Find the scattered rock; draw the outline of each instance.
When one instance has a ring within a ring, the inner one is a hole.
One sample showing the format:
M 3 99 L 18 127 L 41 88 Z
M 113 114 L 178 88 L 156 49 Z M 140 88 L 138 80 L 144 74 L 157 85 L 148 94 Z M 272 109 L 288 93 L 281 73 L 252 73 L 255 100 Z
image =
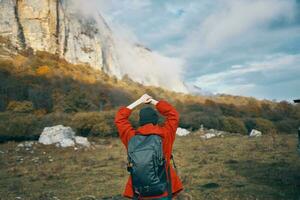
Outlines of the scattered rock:
M 216 137 L 225 135 L 227 133 L 223 131 L 219 131 L 214 129 L 210 129 L 208 130 L 207 130 L 205 134 L 200 136 L 202 139 L 208 139 Z
M 38 199 L 41 200 L 59 200 L 59 198 L 55 196 L 56 195 L 52 192 L 45 192 L 41 194 Z
M 87 139 L 87 138 L 79 136 L 76 136 L 75 139 L 75 143 L 82 146 L 86 147 L 90 147 L 91 144 L 90 143 Z
M 207 133 L 205 134 L 201 136 L 199 136 L 203 139 L 208 139 L 218 136 L 215 134 L 211 133 Z
M 19 163 L 23 163 L 24 159 L 24 157 L 20 156 L 16 156 L 16 161 Z
M 188 129 L 180 128 L 181 127 L 177 128 L 176 133 L 178 136 L 186 136 L 190 134 L 190 131 L 186 130 Z
M 258 131 L 259 130 L 252 129 L 252 130 L 249 135 L 251 137 L 258 137 L 262 136 L 262 132 Z
M 26 141 L 17 145 L 18 148 L 26 148 L 27 151 L 29 148 L 29 151 L 31 147 L 35 144 L 37 143 L 33 141 Z
M 6 153 L 4 151 L 0 151 L 1 155 L 2 154 Z
M 75 132 L 73 131 L 71 127 L 65 127 L 62 125 L 56 125 L 58 126 L 48 127 L 44 128 L 44 129 L 41 135 L 40 134 L 39 143 L 41 143 L 46 145 L 55 144 L 57 148 L 58 147 L 73 147 L 77 145 L 85 147 L 90 147 L 90 144 L 87 138 L 79 136 L 75 136 Z

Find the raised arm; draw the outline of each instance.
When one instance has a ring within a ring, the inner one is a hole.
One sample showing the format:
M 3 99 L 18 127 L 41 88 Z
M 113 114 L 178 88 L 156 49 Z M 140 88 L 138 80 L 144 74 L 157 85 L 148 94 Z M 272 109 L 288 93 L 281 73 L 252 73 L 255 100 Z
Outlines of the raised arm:
M 128 106 L 126 107 L 123 106 L 119 108 L 118 112 L 116 113 L 115 120 L 115 124 L 118 130 L 119 135 L 121 140 L 126 147 L 127 148 L 128 143 L 131 137 L 135 135 L 135 130 L 128 119 L 129 118 L 131 113 L 134 108 L 142 103 L 150 103 L 150 101 L 151 97 L 149 95 L 145 94 L 144 95 L 134 102 Z
M 158 102 L 156 102 L 156 108 L 162 115 L 166 117 L 163 127 L 164 128 L 167 130 L 168 135 L 172 142 L 175 140 L 176 131 L 179 123 L 179 114 L 175 108 L 170 104 L 166 101 L 162 100 Z

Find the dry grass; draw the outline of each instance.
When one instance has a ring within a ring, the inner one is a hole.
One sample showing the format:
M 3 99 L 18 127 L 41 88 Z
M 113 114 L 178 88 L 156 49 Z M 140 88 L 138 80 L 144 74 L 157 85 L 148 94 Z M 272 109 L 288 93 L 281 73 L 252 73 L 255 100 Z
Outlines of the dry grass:
M 300 196 L 300 157 L 296 151 L 296 137 L 292 135 L 281 135 L 276 137 L 266 136 L 259 138 L 250 138 L 243 136 L 230 136 L 203 141 L 198 136 L 178 137 L 174 147 L 174 153 L 179 171 L 184 183 L 185 191 L 195 199 L 280 199 L 293 199 L 298 200 Z M 0 145 L 0 199 L 10 200 L 19 196 L 23 199 L 50 199 L 51 195 L 62 199 L 76 199 L 83 196 L 92 195 L 100 199 L 107 197 L 118 196 L 122 193 L 127 177 L 125 151 L 119 139 L 93 139 L 96 143 L 95 149 L 86 150 L 60 149 L 51 146 L 35 145 L 33 149 L 28 150 L 24 149 L 16 150 L 17 143 L 11 142 Z
M 246 97 L 226 95 L 215 96 L 211 97 L 207 96 L 198 96 L 170 91 L 162 88 L 151 86 L 145 86 L 133 81 L 126 76 L 121 80 L 119 80 L 115 77 L 109 77 L 107 74 L 88 65 L 82 64 L 75 65 L 67 62 L 66 60 L 59 58 L 55 55 L 41 51 L 37 51 L 35 55 L 19 54 L 13 55 L 13 54 L 0 58 L 0 67 L 8 66 L 11 73 L 15 75 L 33 75 L 44 76 L 48 78 L 58 77 L 67 78 L 71 78 L 74 80 L 84 83 L 91 84 L 104 83 L 110 86 L 124 89 L 137 97 L 140 96 L 146 92 L 156 97 L 167 99 L 173 99 L 173 101 L 197 103 L 204 103 L 208 100 L 211 100 L 217 103 L 230 104 L 238 106 L 248 105 L 249 103 L 254 102 L 259 106 L 263 103 L 273 105 L 274 103 L 266 100 L 260 101 L 250 97 Z M 2 40 L 6 39 L 0 37 L 0 55 L 4 55 L 2 46 L 4 43 Z

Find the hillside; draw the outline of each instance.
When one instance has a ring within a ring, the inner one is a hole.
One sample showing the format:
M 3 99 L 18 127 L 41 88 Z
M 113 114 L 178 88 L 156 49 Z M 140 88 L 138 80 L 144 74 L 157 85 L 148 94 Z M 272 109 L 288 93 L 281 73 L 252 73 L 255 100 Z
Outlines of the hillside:
M 70 63 L 54 54 L 40 51 L 34 52 L 29 49 L 12 53 L 10 43 L 2 36 L 0 51 L 0 78 L 1 82 L 0 89 L 0 114 L 1 140 L 15 139 L 20 140 L 37 138 L 44 127 L 59 124 L 69 125 L 76 130 L 78 134 L 89 136 L 112 136 L 117 134 L 113 122 L 114 115 L 117 108 L 122 105 L 127 105 L 145 93 L 149 94 L 158 99 L 165 99 L 171 102 L 180 112 L 180 127 L 196 130 L 203 124 L 205 128 L 211 128 L 223 130 L 230 132 L 246 134 L 253 128 L 260 130 L 264 133 L 296 133 L 300 117 L 300 107 L 286 102 L 259 101 L 253 98 L 223 95 L 208 97 L 191 95 L 169 91 L 158 87 L 144 86 L 131 80 L 127 75 L 120 80 L 88 65 L 75 65 Z M 133 113 L 132 119 L 137 119 L 138 110 Z

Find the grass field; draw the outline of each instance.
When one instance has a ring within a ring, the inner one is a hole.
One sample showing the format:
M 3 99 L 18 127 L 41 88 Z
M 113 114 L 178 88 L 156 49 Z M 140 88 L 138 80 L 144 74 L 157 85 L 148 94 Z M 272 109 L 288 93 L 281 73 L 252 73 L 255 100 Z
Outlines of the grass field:
M 255 199 L 268 200 L 286 199 L 300 200 L 300 156 L 296 151 L 297 139 L 295 135 L 287 135 L 265 136 L 258 138 L 249 138 L 245 136 L 235 135 L 207 140 L 202 140 L 196 135 L 184 137 L 177 137 L 174 149 L 174 157 L 187 193 L 197 200 L 222 199 L 232 200 L 236 199 L 249 200 Z M 117 138 L 107 139 L 91 138 L 95 143 L 94 148 L 88 150 L 68 148 L 62 149 L 51 146 L 45 146 L 36 144 L 30 148 L 17 148 L 18 143 L 10 142 L 0 145 L 0 199 L 7 200 L 23 199 L 30 200 L 51 200 L 58 199 L 62 200 L 83 199 L 121 199 L 121 194 L 127 178 L 125 149 Z

